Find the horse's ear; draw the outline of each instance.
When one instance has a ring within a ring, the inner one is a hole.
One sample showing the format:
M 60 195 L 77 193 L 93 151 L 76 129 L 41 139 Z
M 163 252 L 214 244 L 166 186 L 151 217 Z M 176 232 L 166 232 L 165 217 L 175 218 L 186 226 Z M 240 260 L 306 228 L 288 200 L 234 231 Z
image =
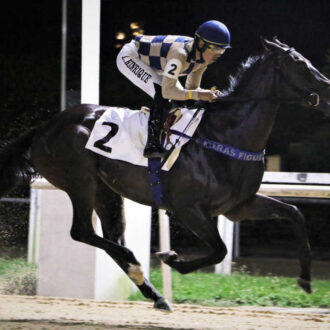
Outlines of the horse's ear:
M 288 48 L 291 48 L 287 45 L 279 41 L 278 37 L 276 36 L 274 36 L 273 39 L 274 42 L 280 46 L 284 48 L 290 49 Z
M 261 38 L 261 41 L 264 49 L 268 52 L 274 52 L 283 51 L 283 48 L 281 46 L 274 42 L 268 40 L 264 38 Z
M 263 48 L 265 51 L 269 51 L 269 48 L 267 46 L 267 40 L 261 36 L 260 35 L 260 40 Z
M 269 52 L 275 49 L 277 45 L 272 42 L 266 39 L 267 38 L 260 37 L 261 41 L 261 43 L 265 51 Z

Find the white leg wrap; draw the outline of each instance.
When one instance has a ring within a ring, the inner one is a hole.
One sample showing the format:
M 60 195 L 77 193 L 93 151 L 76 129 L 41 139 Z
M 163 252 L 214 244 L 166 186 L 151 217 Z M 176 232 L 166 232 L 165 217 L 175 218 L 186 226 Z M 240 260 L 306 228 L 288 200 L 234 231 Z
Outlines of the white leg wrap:
M 142 270 L 140 266 L 138 265 L 129 264 L 128 273 L 129 278 L 137 285 L 142 285 L 144 282 L 144 275 Z

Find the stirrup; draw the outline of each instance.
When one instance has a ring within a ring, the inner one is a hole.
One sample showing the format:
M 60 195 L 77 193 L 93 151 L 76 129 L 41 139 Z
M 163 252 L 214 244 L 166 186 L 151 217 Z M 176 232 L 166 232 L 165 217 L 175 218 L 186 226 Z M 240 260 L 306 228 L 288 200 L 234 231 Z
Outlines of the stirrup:
M 159 146 L 153 146 L 149 147 L 147 146 L 144 150 L 143 156 L 146 158 L 163 158 L 166 154 L 166 150 Z

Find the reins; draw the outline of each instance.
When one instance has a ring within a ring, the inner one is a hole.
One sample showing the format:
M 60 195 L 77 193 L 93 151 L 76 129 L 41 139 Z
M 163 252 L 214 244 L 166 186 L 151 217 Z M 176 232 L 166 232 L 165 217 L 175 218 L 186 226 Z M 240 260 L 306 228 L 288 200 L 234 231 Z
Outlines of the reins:
M 319 105 L 320 98 L 318 93 L 323 89 L 319 89 L 316 91 L 307 91 L 297 86 L 293 83 L 291 78 L 283 73 L 281 69 L 281 64 L 280 60 L 290 55 L 293 50 L 292 47 L 285 52 L 285 55 L 280 56 L 276 55 L 274 57 L 274 70 L 272 94 L 275 96 L 252 97 L 221 96 L 212 103 L 215 104 L 242 103 L 253 102 L 263 102 L 261 101 L 276 103 L 288 103 L 299 102 L 303 100 L 310 106 L 315 107 Z M 218 142 L 205 139 L 196 139 L 186 135 L 185 133 L 199 112 L 203 109 L 205 109 L 208 102 L 204 101 L 197 101 L 193 108 L 198 109 L 191 120 L 182 132 L 176 132 L 172 130 L 170 132 L 178 136 L 178 137 L 161 163 L 161 167 L 165 164 L 171 153 L 182 137 L 187 137 L 205 148 L 219 152 L 235 159 L 251 161 L 259 161 L 264 159 L 265 150 L 257 153 L 253 153 L 228 146 Z M 282 80 L 294 90 L 302 96 L 285 98 L 279 95 L 279 85 Z

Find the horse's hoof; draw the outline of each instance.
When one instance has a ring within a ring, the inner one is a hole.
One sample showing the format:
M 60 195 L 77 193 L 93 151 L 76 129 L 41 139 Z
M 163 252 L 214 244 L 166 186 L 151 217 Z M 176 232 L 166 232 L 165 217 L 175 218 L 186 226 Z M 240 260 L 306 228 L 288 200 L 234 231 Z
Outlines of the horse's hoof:
M 306 292 L 306 293 L 311 294 L 313 292 L 312 289 L 311 285 L 311 281 L 306 280 L 299 277 L 297 280 L 297 282 L 300 288 Z
M 158 299 L 154 304 L 154 308 L 162 311 L 172 312 L 173 310 L 172 308 L 166 299 L 162 297 L 163 298 Z
M 167 251 L 165 252 L 159 252 L 155 253 L 158 258 L 162 261 L 167 264 L 169 262 L 177 259 L 178 258 L 178 254 L 174 251 Z

